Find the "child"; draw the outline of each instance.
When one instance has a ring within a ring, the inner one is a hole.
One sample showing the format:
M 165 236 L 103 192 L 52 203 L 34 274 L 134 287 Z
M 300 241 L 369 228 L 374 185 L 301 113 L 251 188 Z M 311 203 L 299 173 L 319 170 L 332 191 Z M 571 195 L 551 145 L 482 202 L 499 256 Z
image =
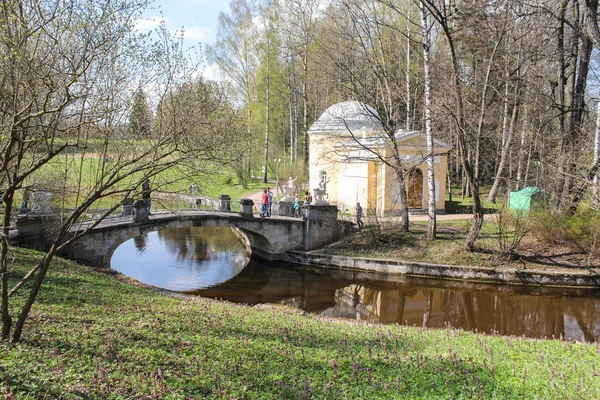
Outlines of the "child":
M 296 216 L 298 216 L 299 212 L 299 197 L 297 193 L 296 192 L 294 199 L 294 206 L 293 204 L 294 214 Z

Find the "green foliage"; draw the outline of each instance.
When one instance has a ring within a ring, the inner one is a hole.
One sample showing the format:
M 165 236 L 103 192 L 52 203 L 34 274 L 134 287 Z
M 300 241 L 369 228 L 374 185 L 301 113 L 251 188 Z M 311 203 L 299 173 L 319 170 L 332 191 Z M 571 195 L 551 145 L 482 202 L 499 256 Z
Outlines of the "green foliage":
M 532 214 L 532 233 L 541 240 L 549 244 L 567 246 L 567 247 L 588 253 L 591 259 L 597 250 L 600 242 L 600 213 L 592 209 L 580 209 L 576 214 L 570 215 L 563 213 L 553 213 L 543 210 L 538 210 Z
M 600 361 L 595 345 L 553 340 L 533 340 L 468 333 L 448 328 L 438 330 L 327 319 L 275 306 L 248 307 L 199 298 L 181 298 L 133 285 L 124 278 L 57 259 L 53 264 L 39 300 L 32 312 L 22 344 L 0 346 L 0 397 L 8 399 L 48 398 L 74 399 L 79 398 L 109 399 L 142 398 L 185 399 L 194 398 L 378 399 L 399 398 L 423 399 L 444 398 L 535 399 L 600 397 L 600 377 L 596 374 Z M 33 251 L 17 249 L 12 255 L 11 280 L 23 274 L 41 255 Z M 19 296 L 13 307 L 23 300 Z
M 133 98 L 133 103 L 129 121 L 128 134 L 139 137 L 149 136 L 151 134 L 153 122 L 153 115 L 148 102 L 148 97 L 141 87 L 140 87 L 135 94 Z
M 225 175 L 225 177 L 223 179 L 223 183 L 226 185 L 232 185 L 233 183 L 233 176 L 229 175 Z

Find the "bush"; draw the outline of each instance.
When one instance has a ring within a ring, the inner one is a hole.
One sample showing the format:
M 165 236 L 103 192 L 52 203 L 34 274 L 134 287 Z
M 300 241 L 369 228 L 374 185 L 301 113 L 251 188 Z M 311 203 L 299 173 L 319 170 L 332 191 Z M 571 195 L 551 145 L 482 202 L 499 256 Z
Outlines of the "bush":
M 521 212 L 512 212 L 502 206 L 494 216 L 493 220 L 497 236 L 496 236 L 499 252 L 508 259 L 512 260 L 516 259 L 517 253 L 520 245 L 525 236 L 529 233 L 530 227 L 530 220 L 526 214 Z
M 223 183 L 226 185 L 233 185 L 234 179 L 235 178 L 231 175 L 226 175 L 223 179 Z
M 587 253 L 590 258 L 593 256 L 597 249 L 600 238 L 600 213 L 591 209 L 577 211 L 573 216 L 562 213 L 551 213 L 547 211 L 538 211 L 532 215 L 532 233 L 539 239 L 549 244 L 566 246 L 571 249 Z

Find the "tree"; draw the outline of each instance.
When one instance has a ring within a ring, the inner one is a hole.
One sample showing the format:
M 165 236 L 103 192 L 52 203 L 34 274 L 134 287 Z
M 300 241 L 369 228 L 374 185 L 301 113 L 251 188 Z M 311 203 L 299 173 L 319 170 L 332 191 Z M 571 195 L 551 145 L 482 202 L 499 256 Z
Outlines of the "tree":
M 473 252 L 476 239 L 480 231 L 483 224 L 483 213 L 479 190 L 479 180 L 474 172 L 473 165 L 469 158 L 469 150 L 468 145 L 470 142 L 468 128 L 465 117 L 464 96 L 464 81 L 462 78 L 462 69 L 460 66 L 459 55 L 457 51 L 457 44 L 455 38 L 455 32 L 452 18 L 453 14 L 453 9 L 446 1 L 426 0 L 422 0 L 423 5 L 441 28 L 448 46 L 449 55 L 452 67 L 452 84 L 454 92 L 455 110 L 453 117 L 456 126 L 459 154 L 462 167 L 472 191 L 473 205 L 472 203 L 473 217 L 473 222 L 465 242 L 465 249 Z
M 394 172 L 398 183 L 401 221 L 400 230 L 407 233 L 409 226 L 408 198 L 406 188 L 406 178 L 410 168 L 404 164 L 397 139 L 396 131 L 405 115 L 400 109 L 395 99 L 400 82 L 405 76 L 394 72 L 401 68 L 398 64 L 401 57 L 392 50 L 402 48 L 396 35 L 399 30 L 396 26 L 397 21 L 388 13 L 386 7 L 371 2 L 364 3 L 342 0 L 336 13 L 329 11 L 330 25 L 333 32 L 326 37 L 339 37 L 344 43 L 319 41 L 320 46 L 325 49 L 329 58 L 343 75 L 347 92 L 364 104 L 374 104 L 377 113 L 373 113 L 372 109 L 365 107 L 364 113 L 381 122 L 385 146 L 364 146 L 360 137 L 352 136 L 357 145 L 375 156 L 379 162 L 391 168 Z
M 0 11 L 6 23 L 0 26 L 0 123 L 0 186 L 4 194 L 5 210 L 0 248 L 2 340 L 20 341 L 30 310 L 36 300 L 55 254 L 94 227 L 119 206 L 120 201 L 140 197 L 141 183 L 147 179 L 160 183 L 162 171 L 198 158 L 210 156 L 215 149 L 214 142 L 207 142 L 198 149 L 198 142 L 192 142 L 198 121 L 179 120 L 168 124 L 163 117 L 154 135 L 143 140 L 124 135 L 123 129 L 132 100 L 127 89 L 129 82 L 138 81 L 163 105 L 190 74 L 189 63 L 181 57 L 181 43 L 174 42 L 163 27 L 161 39 L 151 46 L 133 30 L 135 21 L 148 3 L 133 1 L 118 3 L 80 0 L 72 2 L 5 1 Z M 42 183 L 49 170 L 57 171 L 62 181 L 56 184 L 56 193 L 69 207 L 63 209 L 52 232 L 49 249 L 31 270 L 10 289 L 8 279 L 10 271 L 8 235 L 14 213 L 17 193 L 26 187 L 28 179 Z M 102 199 L 111 204 L 98 221 L 91 224 L 81 224 L 81 218 Z M 13 321 L 9 300 L 20 291 L 25 302 Z
M 427 10 L 421 2 L 420 12 L 421 10 L 421 21 L 423 41 L 424 86 L 425 118 L 425 129 L 427 145 L 428 185 L 428 210 L 429 220 L 427 234 L 428 239 L 436 239 L 436 215 L 435 192 L 434 165 L 434 146 L 431 122 L 431 87 L 430 64 L 430 38 Z
M 297 53 L 301 61 L 301 68 L 302 72 L 300 76 L 301 86 L 300 91 L 300 95 L 302 99 L 302 129 L 304 140 L 303 150 L 304 174 L 308 176 L 309 159 L 308 142 L 308 138 L 307 134 L 309 126 L 309 100 L 308 96 L 309 74 L 309 63 L 310 49 L 315 40 L 316 19 L 318 15 L 318 11 L 321 4 L 321 0 L 290 0 L 286 2 L 290 15 L 289 22 L 292 27 L 290 33 L 293 39 L 294 52 Z
M 153 116 L 149 105 L 147 95 L 140 86 L 133 97 L 133 104 L 129 121 L 128 134 L 140 137 L 148 136 L 151 134 L 153 122 Z
M 230 5 L 231 15 L 223 13 L 219 14 L 219 26 L 215 45 L 207 48 L 208 59 L 218 64 L 220 68 L 232 82 L 234 89 L 238 94 L 246 112 L 246 128 L 247 150 L 244 156 L 239 159 L 240 164 L 245 161 L 245 169 L 240 166 L 235 168 L 238 178 L 244 187 L 247 187 L 248 181 L 251 175 L 253 140 L 255 135 L 252 130 L 252 111 L 253 95 L 256 85 L 255 77 L 258 66 L 257 59 L 255 55 L 256 51 L 257 34 L 253 23 L 254 14 L 246 0 L 233 0 Z

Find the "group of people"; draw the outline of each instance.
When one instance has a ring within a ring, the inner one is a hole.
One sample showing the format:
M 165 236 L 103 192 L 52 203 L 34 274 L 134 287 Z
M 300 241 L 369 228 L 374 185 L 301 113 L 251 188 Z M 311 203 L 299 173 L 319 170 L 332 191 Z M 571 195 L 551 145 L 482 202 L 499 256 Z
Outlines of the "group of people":
M 268 186 L 263 192 L 261 196 L 261 210 L 260 217 L 262 218 L 271 217 L 272 213 L 273 194 L 270 188 Z M 298 215 L 300 206 L 300 198 L 298 193 L 296 192 L 294 196 L 294 203 L 292 207 L 295 215 Z M 305 191 L 304 198 L 303 196 L 304 205 L 308 205 L 312 203 L 313 198 L 309 191 Z
M 262 194 L 261 201 L 261 210 L 260 217 L 263 218 L 267 217 L 271 217 L 272 211 L 272 206 L 273 194 L 270 189 L 271 188 L 266 187 L 268 188 L 264 189 Z
M 297 215 L 299 214 L 300 201 L 299 194 L 295 192 L 293 210 L 294 210 L 294 214 Z M 303 198 L 303 204 L 306 205 L 310 205 L 312 202 L 313 198 L 309 191 L 306 191 Z
M 265 190 L 264 188 L 261 198 L 261 210 L 260 217 L 262 218 L 271 217 L 272 213 L 273 194 L 268 186 Z M 357 224 L 359 231 L 363 229 L 364 224 L 362 220 L 363 209 L 359 201 L 356 205 L 356 218 Z M 294 203 L 293 205 L 294 215 L 298 215 L 300 207 L 300 196 L 297 191 L 294 196 Z M 310 205 L 313 201 L 313 197 L 309 191 L 305 191 L 303 198 L 304 205 Z M 291 182 L 291 176 L 290 179 Z

